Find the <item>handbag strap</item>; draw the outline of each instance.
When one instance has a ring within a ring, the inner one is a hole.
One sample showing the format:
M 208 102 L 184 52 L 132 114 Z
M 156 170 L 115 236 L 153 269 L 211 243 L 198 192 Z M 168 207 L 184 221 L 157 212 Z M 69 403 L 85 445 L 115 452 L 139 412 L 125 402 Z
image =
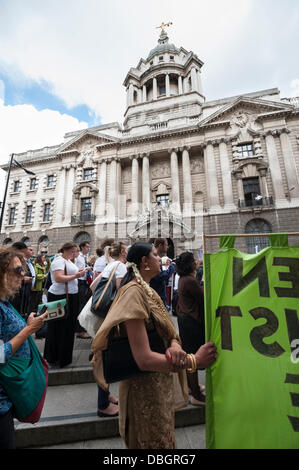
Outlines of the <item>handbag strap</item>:
M 66 295 L 67 303 L 68 301 L 68 281 L 65 282 Z M 66 263 L 65 261 L 65 265 L 64 272 L 66 276 L 67 274 L 67 270 Z
M 95 310 L 97 310 L 103 297 L 104 297 L 106 291 L 114 275 L 117 268 L 120 263 L 119 261 L 116 266 L 113 269 L 110 275 L 107 283 L 106 284 L 105 288 L 102 293 L 95 306 Z

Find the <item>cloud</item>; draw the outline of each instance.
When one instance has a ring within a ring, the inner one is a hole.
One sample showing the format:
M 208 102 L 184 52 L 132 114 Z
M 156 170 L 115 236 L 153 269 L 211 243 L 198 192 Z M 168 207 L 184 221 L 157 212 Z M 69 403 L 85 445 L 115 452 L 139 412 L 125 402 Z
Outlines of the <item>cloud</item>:
M 3 98 L 1 101 L 1 80 L 0 83 L 0 113 L 1 131 L 0 154 L 0 164 L 5 164 L 9 159 L 10 153 L 20 153 L 28 150 L 50 146 L 59 144 L 63 142 L 65 133 L 71 131 L 87 128 L 87 123 L 79 121 L 75 118 L 66 114 L 60 114 L 59 112 L 46 109 L 46 110 L 39 111 L 31 105 L 6 106 Z M 0 172 L 0 201 L 4 190 L 4 173 L 2 169 Z
M 188 0 L 188 8 L 183 8 L 181 0 L 152 0 L 150 4 L 137 0 L 126 2 L 115 0 L 108 2 L 96 0 L 25 0 L 15 0 L 8 4 L 2 13 L 0 22 L 0 62 L 12 79 L 21 80 L 47 81 L 50 85 L 52 92 L 61 98 L 70 108 L 80 104 L 87 104 L 101 118 L 103 123 L 114 121 L 122 122 L 126 103 L 126 91 L 122 84 L 129 69 L 137 65 L 140 58 L 146 58 L 149 52 L 157 43 L 159 31 L 156 27 L 163 21 L 171 20 L 173 25 L 169 32 L 170 42 L 194 51 L 205 61 L 210 60 L 210 72 L 220 67 L 217 58 L 221 57 L 220 46 L 228 51 L 233 47 L 236 36 L 242 31 L 242 27 L 251 7 L 252 0 L 228 0 L 224 2 L 219 0 L 202 1 Z

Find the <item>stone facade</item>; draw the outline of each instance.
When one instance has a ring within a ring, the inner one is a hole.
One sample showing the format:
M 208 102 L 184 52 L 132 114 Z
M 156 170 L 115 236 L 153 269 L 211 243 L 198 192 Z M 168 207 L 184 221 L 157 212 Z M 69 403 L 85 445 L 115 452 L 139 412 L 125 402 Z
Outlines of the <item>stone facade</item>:
M 131 68 L 124 81 L 127 93 L 127 106 L 123 125 L 112 123 L 66 134 L 64 142 L 57 146 L 25 152 L 16 156 L 16 160 L 35 173 L 35 177 L 26 175 L 19 167 L 12 169 L 0 243 L 8 243 L 22 239 L 29 241 L 38 249 L 54 253 L 65 240 L 79 240 L 89 237 L 94 248 L 106 237 L 114 237 L 131 243 L 135 240 L 163 236 L 172 239 L 175 254 L 186 249 L 196 250 L 202 248 L 202 233 L 299 232 L 299 99 L 281 99 L 277 88 L 206 102 L 202 89 L 201 72 L 203 64 L 195 54 L 170 44 L 166 34 L 163 30 L 157 44 L 145 60 L 141 59 L 136 68 Z M 244 238 L 239 241 L 241 249 L 251 251 L 261 248 L 259 239 L 249 240 Z M 212 241 L 209 248 L 215 250 L 217 241 Z

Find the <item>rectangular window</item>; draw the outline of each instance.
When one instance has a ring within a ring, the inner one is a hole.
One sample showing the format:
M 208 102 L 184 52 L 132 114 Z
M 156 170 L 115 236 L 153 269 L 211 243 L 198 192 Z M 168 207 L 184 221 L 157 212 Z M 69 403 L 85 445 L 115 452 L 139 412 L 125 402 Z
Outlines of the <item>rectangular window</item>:
M 245 205 L 247 207 L 251 206 L 262 205 L 262 200 L 260 192 L 259 178 L 257 177 L 253 177 L 255 178 L 244 178 L 243 181 L 243 189 L 244 193 Z
M 249 143 L 245 144 L 238 145 L 238 152 L 241 158 L 244 158 L 254 156 L 254 151 L 253 144 Z
M 84 169 L 83 178 L 85 180 L 91 180 L 93 175 L 93 169 L 91 168 L 89 169 Z
M 159 56 L 159 62 L 162 62 L 164 60 L 163 56 Z
M 166 93 L 166 91 L 165 84 L 160 84 L 158 85 L 159 91 L 159 96 L 165 95 Z
M 19 192 L 20 190 L 20 181 L 18 180 L 14 182 L 14 192 Z
M 91 216 L 92 200 L 92 198 L 82 198 L 81 201 L 81 219 L 82 221 L 86 221 L 90 220 Z
M 54 187 L 54 175 L 49 175 L 47 179 L 47 187 Z
M 160 205 L 164 207 L 169 207 L 169 194 L 163 194 L 165 195 L 160 195 L 156 196 L 156 202 Z
M 9 225 L 13 225 L 15 222 L 15 214 L 16 210 L 15 207 L 11 207 L 13 208 L 10 208 L 9 217 Z
M 44 208 L 43 221 L 46 221 L 44 222 L 50 221 L 50 215 L 51 203 L 45 203 Z
M 31 178 L 30 183 L 30 190 L 35 190 L 37 186 L 37 182 L 36 178 Z
M 26 223 L 31 223 L 32 221 L 32 205 L 28 206 L 27 206 L 26 210 L 26 214 L 25 223 L 28 224 Z

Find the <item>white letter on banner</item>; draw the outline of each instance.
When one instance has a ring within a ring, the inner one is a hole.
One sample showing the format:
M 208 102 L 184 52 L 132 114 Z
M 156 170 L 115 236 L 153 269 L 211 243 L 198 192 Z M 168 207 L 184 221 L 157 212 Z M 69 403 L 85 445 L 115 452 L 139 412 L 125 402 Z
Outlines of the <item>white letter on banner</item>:
M 298 348 L 293 350 L 291 354 L 291 362 L 295 364 L 299 362 L 299 347 Z M 291 347 L 294 348 L 299 345 L 299 339 L 294 339 L 291 343 Z

